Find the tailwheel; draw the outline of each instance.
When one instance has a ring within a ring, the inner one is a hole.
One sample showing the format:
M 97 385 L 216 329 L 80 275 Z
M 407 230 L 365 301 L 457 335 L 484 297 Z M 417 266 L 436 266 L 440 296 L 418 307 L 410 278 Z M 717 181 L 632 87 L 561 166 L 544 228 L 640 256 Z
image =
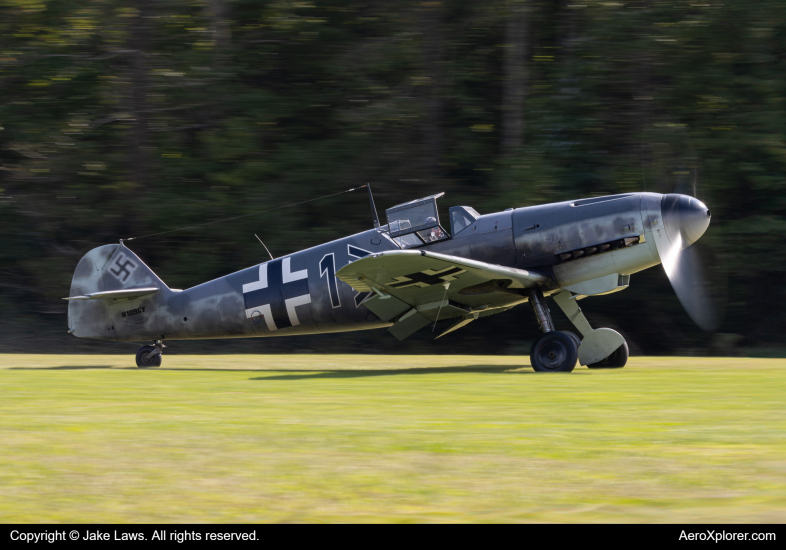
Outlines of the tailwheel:
M 531 365 L 536 372 L 571 372 L 575 367 L 578 357 L 578 347 L 574 336 L 564 332 L 554 331 L 545 332 L 533 345 L 530 353 Z
M 623 342 L 624 343 L 610 355 L 601 361 L 587 365 L 588 368 L 620 368 L 624 367 L 629 357 L 629 349 L 627 343 Z
M 157 344 L 155 345 L 146 345 L 141 347 L 136 354 L 136 365 L 141 368 L 158 367 L 162 364 L 162 354 L 163 344 Z

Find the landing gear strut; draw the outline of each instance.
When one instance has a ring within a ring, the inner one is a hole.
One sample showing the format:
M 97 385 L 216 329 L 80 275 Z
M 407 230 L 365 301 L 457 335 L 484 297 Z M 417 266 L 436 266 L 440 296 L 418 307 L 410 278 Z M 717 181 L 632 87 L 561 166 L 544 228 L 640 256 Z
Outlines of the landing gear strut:
M 162 364 L 162 355 L 164 347 L 162 340 L 156 340 L 154 345 L 147 345 L 143 346 L 137 351 L 136 358 L 136 365 L 141 368 L 158 367 Z
M 625 366 L 629 356 L 629 350 L 627 344 L 622 336 L 614 330 L 607 328 L 592 329 L 572 293 L 567 290 L 563 290 L 551 296 L 574 325 L 584 337 L 580 344 L 578 357 L 580 364 L 585 365 L 589 368 L 621 368 Z M 579 338 L 569 332 L 575 339 Z
M 579 343 L 577 337 L 570 333 L 556 331 L 543 295 L 541 289 L 530 289 L 529 294 L 529 300 L 543 333 L 532 346 L 530 355 L 531 365 L 536 372 L 571 372 L 575 367 L 577 361 Z

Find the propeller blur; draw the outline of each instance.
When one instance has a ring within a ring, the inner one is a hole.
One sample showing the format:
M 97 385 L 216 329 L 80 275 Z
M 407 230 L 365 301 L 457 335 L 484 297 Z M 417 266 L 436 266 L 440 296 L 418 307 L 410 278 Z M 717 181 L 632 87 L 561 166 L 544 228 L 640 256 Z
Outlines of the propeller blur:
M 711 212 L 702 202 L 695 198 L 683 195 L 667 194 L 662 199 L 662 212 L 667 238 L 656 240 L 662 265 L 677 296 L 686 311 L 696 324 L 704 330 L 710 332 L 717 329 L 719 322 L 718 308 L 711 296 L 703 263 L 696 247 L 692 245 L 706 232 L 711 220 Z

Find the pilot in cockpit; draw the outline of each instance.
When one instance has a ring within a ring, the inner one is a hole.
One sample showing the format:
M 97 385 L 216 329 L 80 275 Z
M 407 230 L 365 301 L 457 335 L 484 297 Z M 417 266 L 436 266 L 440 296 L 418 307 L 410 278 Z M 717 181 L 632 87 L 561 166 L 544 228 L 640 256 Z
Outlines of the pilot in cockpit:
M 425 231 L 424 240 L 427 242 L 432 242 L 440 240 L 445 237 L 444 231 L 437 225 Z M 428 217 L 426 220 L 427 223 L 436 223 L 436 218 L 432 217 Z

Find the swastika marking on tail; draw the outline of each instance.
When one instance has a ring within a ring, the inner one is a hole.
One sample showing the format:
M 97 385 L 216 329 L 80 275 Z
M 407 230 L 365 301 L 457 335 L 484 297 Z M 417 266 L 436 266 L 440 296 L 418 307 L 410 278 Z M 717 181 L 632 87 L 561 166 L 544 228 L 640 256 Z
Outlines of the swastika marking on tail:
M 138 266 L 135 262 L 128 258 L 124 253 L 120 253 L 112 265 L 109 269 L 109 273 L 111 274 L 122 283 L 125 283 Z

